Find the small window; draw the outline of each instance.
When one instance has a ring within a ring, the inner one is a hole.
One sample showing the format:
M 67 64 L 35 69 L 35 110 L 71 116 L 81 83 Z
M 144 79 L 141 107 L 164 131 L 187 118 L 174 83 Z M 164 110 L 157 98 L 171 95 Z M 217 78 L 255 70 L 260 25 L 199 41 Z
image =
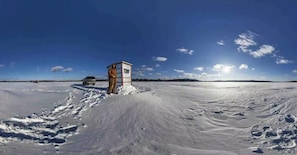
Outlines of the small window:
M 128 74 L 129 73 L 129 69 L 124 69 L 124 73 Z

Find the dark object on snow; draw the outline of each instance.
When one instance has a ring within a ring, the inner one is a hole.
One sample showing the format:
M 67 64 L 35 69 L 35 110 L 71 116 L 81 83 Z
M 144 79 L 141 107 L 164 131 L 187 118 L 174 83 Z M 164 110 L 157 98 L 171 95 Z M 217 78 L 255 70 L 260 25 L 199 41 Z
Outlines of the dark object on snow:
M 258 148 L 255 150 L 251 152 L 260 153 L 262 153 L 260 154 L 264 153 L 262 150 L 262 149 Z
M 112 93 L 116 93 L 116 89 L 117 77 L 117 71 L 116 66 L 114 63 L 111 67 L 111 68 L 108 69 L 108 77 L 109 81 L 108 94 Z
M 93 76 L 88 76 L 84 78 L 83 81 L 83 85 L 95 85 L 96 81 L 96 78 Z

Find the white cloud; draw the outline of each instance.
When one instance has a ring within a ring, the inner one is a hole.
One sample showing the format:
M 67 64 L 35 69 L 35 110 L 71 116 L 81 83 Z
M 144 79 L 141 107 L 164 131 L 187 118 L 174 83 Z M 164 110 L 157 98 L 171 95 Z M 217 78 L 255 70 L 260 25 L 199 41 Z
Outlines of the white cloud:
M 257 50 L 253 50 L 249 47 L 252 46 L 258 45 L 257 44 L 254 40 L 254 39 L 257 34 L 253 32 L 249 31 L 247 33 L 243 33 L 238 36 L 240 37 L 236 39 L 235 38 L 234 43 L 239 46 L 237 51 L 241 51 L 245 53 L 248 53 L 255 58 L 259 58 L 264 56 L 267 55 L 271 55 L 271 57 L 277 59 L 274 61 L 278 64 L 287 64 L 293 62 L 289 60 L 288 60 L 283 57 L 276 54 L 276 48 L 271 45 L 266 44 L 259 46 L 261 47 Z
M 165 57 L 153 57 L 153 60 L 156 61 L 167 61 L 167 58 Z
M 153 71 L 154 69 L 150 67 L 147 67 L 147 65 L 142 65 L 140 69 L 140 70 L 145 71 Z
M 155 67 L 160 67 L 160 64 L 156 64 Z
M 241 64 L 239 67 L 239 69 L 248 69 L 248 65 L 246 64 Z
M 161 75 L 163 74 L 161 73 L 156 73 L 156 75 L 160 76 Z
M 223 64 L 217 64 L 213 66 L 213 70 L 215 71 L 219 71 L 225 66 Z
M 180 78 L 184 78 L 199 79 L 204 79 L 209 78 L 220 77 L 223 75 L 219 73 L 217 74 L 209 74 L 204 72 L 200 74 L 193 73 L 189 73 L 185 72 L 180 76 Z
M 217 64 L 213 66 L 213 70 L 215 71 L 222 72 L 230 72 L 232 68 L 235 68 L 233 67 L 235 66 L 231 65 Z
M 148 71 L 153 71 L 155 69 L 148 67 L 144 68 L 141 69 Z
M 269 45 L 262 45 L 258 50 L 250 52 L 251 55 L 256 58 L 260 58 L 260 57 L 270 54 L 274 54 L 272 53 L 276 50 L 275 49 L 273 46 Z
M 239 45 L 238 50 L 244 52 L 251 52 L 251 50 L 247 48 L 250 46 L 253 46 L 258 44 L 254 41 L 255 33 L 254 33 L 250 31 L 246 32 L 248 33 L 243 33 L 238 36 L 240 37 L 234 40 L 234 41 L 236 45 Z
M 51 70 L 53 72 L 55 72 L 63 70 L 65 68 L 62 66 L 54 66 L 56 67 L 52 67 Z
M 194 50 L 191 50 L 187 53 L 190 55 L 192 55 L 194 52 Z
M 0 64 L 0 68 L 4 67 L 4 64 Z
M 285 59 L 282 57 L 278 57 L 276 61 L 274 61 L 278 64 L 287 64 L 292 62 L 292 61 Z
M 204 72 L 204 73 L 199 74 L 203 77 L 207 77 L 208 75 L 208 74 Z
M 186 54 L 187 53 L 189 49 L 187 49 L 183 47 L 181 48 L 176 49 L 178 52 Z
M 181 48 L 176 49 L 179 53 L 192 55 L 194 52 L 194 50 L 187 49 L 183 47 Z
M 194 70 L 201 71 L 205 70 L 204 69 L 204 67 L 195 67 Z
M 56 67 L 52 67 L 51 70 L 53 72 L 61 71 L 65 72 L 69 72 L 73 71 L 73 68 L 65 68 L 62 66 L 54 66 Z M 38 66 L 36 69 L 37 71 L 41 69 L 39 67 Z
M 291 72 L 296 73 L 297 73 L 297 69 L 296 69 Z
M 66 72 L 69 72 L 73 71 L 73 68 L 67 68 L 62 71 Z
M 225 45 L 223 40 L 221 40 L 217 42 L 218 45 L 223 46 Z
M 180 73 L 184 73 L 184 70 L 182 70 L 174 69 L 175 72 Z
M 184 76 L 188 78 L 197 78 L 197 74 L 193 73 L 183 73 Z
M 252 68 L 253 71 L 257 69 L 253 68 Z
M 218 77 L 222 77 L 223 75 L 219 73 L 217 74 L 210 74 L 203 72 L 205 73 L 199 74 L 200 79 L 201 78 L 209 78 Z

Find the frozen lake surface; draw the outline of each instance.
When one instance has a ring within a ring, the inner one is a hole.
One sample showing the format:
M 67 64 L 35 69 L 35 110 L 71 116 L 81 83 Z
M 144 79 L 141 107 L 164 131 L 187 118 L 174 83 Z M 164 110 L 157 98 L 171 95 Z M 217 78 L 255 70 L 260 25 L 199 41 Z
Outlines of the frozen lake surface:
M 119 95 L 106 95 L 107 82 L 99 82 L 95 86 L 85 87 L 81 83 L 61 82 L 52 83 L 0 83 L 0 154 L 108 154 L 159 154 L 178 155 L 182 154 L 205 155 L 244 155 L 263 154 L 268 155 L 297 154 L 296 142 L 297 138 L 297 83 L 267 83 L 197 82 L 134 82 L 132 87 L 119 88 Z

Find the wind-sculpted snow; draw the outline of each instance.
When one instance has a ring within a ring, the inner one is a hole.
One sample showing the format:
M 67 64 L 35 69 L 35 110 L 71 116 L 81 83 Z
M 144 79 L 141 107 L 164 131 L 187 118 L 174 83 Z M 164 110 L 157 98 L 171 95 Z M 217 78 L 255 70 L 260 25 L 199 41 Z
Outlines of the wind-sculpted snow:
M 138 154 L 149 155 L 153 154 L 226 155 L 253 155 L 257 154 L 270 155 L 279 155 L 286 154 L 293 155 L 297 153 L 297 94 L 297 87 L 295 83 L 243 83 L 181 82 L 133 82 L 134 87 L 118 88 L 119 95 L 106 93 L 107 82 L 99 82 L 94 86 L 84 86 L 80 84 L 71 83 L 60 85 L 60 83 L 18 84 L 0 84 L 1 111 L 0 132 L 0 154 L 68 154 L 102 154 L 106 155 L 117 154 L 123 155 L 130 154 Z M 38 111 L 31 115 L 32 111 Z
M 250 131 L 251 143 L 256 144 L 258 149 L 253 151 L 257 153 L 266 152 L 263 150 L 271 150 L 275 152 L 279 152 L 281 154 L 296 154 L 297 150 L 296 144 L 297 140 L 297 120 L 296 116 L 297 112 L 297 107 L 296 103 L 297 99 L 296 93 L 297 91 L 296 87 L 287 87 L 281 88 L 272 88 L 268 90 L 267 95 L 263 95 L 262 99 L 260 106 L 254 103 L 252 110 L 259 109 L 259 113 L 256 117 L 263 119 L 258 123 L 257 123 L 251 127 Z
M 79 127 L 84 127 L 84 124 L 68 124 L 62 123 L 58 120 L 62 120 L 65 118 L 70 117 L 76 120 L 81 120 L 82 112 L 91 108 L 97 105 L 104 99 L 113 95 L 107 95 L 106 89 L 84 88 L 83 94 L 83 98 L 78 102 L 74 104 L 73 99 L 76 97 L 70 92 L 68 96 L 65 100 L 57 102 L 55 108 L 50 111 L 46 110 L 39 114 L 33 114 L 29 116 L 25 117 L 13 117 L 8 120 L 0 120 L 0 143 L 8 143 L 14 141 L 31 141 L 31 142 L 44 145 L 49 144 L 53 144 L 54 146 L 58 146 L 67 142 L 67 138 L 74 134 L 78 134 Z M 120 95 L 136 94 L 138 90 L 132 86 L 122 88 L 124 87 L 119 87 L 118 90 Z M 28 91 L 27 89 L 24 91 Z M 42 92 L 44 91 L 38 90 Z

